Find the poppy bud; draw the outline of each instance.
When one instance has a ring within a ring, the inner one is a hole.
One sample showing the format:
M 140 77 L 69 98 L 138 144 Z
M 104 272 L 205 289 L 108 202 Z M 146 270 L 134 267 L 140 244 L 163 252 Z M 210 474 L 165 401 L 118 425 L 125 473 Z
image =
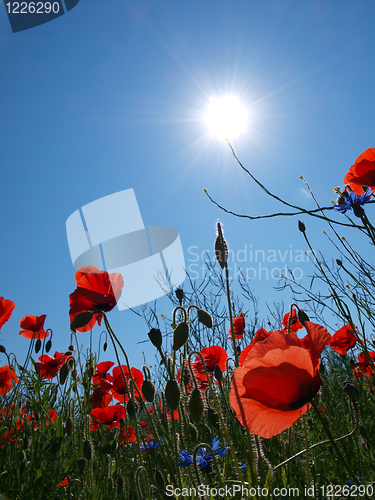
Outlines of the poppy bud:
M 49 352 L 52 346 L 52 341 L 49 339 L 46 344 L 45 349 L 47 353 Z
M 179 302 L 181 306 L 184 298 L 184 294 L 183 289 L 179 288 L 178 287 L 175 291 L 176 296 L 179 301 Z
M 304 223 L 302 221 L 298 221 L 298 227 L 299 231 L 304 233 L 306 231 L 306 227 Z
M 199 422 L 201 419 L 203 414 L 204 406 L 202 395 L 198 388 L 194 388 L 188 403 L 189 411 L 192 418 L 195 422 Z
M 358 395 L 358 391 L 355 385 L 348 382 L 347 381 L 344 385 L 343 389 L 346 393 L 350 399 L 350 400 L 354 401 Z
M 4 346 L 2 345 L 0 345 L 0 353 L 4 353 L 5 355 L 6 351 L 6 350 Z
M 87 440 L 85 440 L 83 446 L 83 451 L 85 458 L 89 461 L 91 461 L 93 456 L 93 452 L 91 443 Z
M 217 429 L 219 429 L 220 425 L 219 422 L 219 417 L 217 413 L 211 408 L 212 407 L 208 408 L 208 423 L 213 427 Z
M 122 477 L 120 475 L 117 479 L 117 490 L 119 494 L 122 494 L 124 489 L 124 481 Z
M 72 352 L 74 352 L 74 347 L 75 346 L 71 345 L 68 347 L 68 351 L 69 350 Z
M 39 338 L 36 340 L 35 347 L 35 353 L 38 353 L 40 351 L 41 347 L 41 340 Z
M 223 374 L 221 368 L 216 364 L 214 371 L 214 375 L 217 381 L 218 379 L 219 383 L 223 378 Z
M 164 491 L 165 487 L 165 484 L 164 479 L 162 473 L 158 470 L 157 469 L 155 476 L 155 482 L 157 487 L 162 491 Z
M 165 395 L 166 401 L 169 407 L 174 411 L 178 409 L 179 402 L 180 398 L 180 389 L 178 384 L 176 380 L 169 380 L 166 385 L 165 390 Z
M 302 310 L 300 310 L 302 309 L 298 310 L 298 314 L 297 314 L 299 322 L 300 322 L 303 326 L 306 321 L 310 321 L 310 319 L 308 315 Z
M 59 374 L 60 384 L 63 385 L 64 385 L 69 373 L 69 365 L 66 363 L 64 363 L 61 368 Z
M 103 351 L 105 352 L 106 351 L 108 347 L 108 343 L 106 342 L 104 342 L 103 347 Z
M 149 403 L 153 402 L 155 394 L 155 389 L 154 385 L 151 381 L 147 379 L 143 381 L 142 386 L 142 393 L 146 401 L 151 402 Z
M 137 415 L 138 406 L 135 400 L 133 399 L 129 399 L 126 409 L 130 419 L 135 419 Z
M 77 460 L 77 465 L 78 469 L 80 472 L 84 472 L 86 465 L 86 459 L 84 458 L 80 458 L 78 459 Z
M 160 329 L 152 328 L 148 334 L 150 340 L 153 345 L 158 349 L 160 349 L 162 345 L 162 337 Z
M 78 314 L 74 317 L 72 322 L 71 323 L 70 328 L 75 331 L 79 328 L 81 328 L 85 326 L 90 322 L 93 317 L 93 313 L 89 311 L 85 311 L 83 312 Z
M 189 331 L 187 322 L 183 321 L 183 322 L 179 323 L 174 331 L 174 340 L 172 348 L 175 351 L 179 350 L 185 343 L 188 339 Z
M 71 436 L 73 432 L 73 421 L 71 417 L 69 415 L 66 421 L 65 428 L 67 436 Z
M 228 249 L 226 241 L 223 236 L 221 225 L 220 223 L 217 223 L 217 229 L 218 233 L 217 237 L 215 241 L 215 255 L 221 268 L 224 269 L 226 263 L 228 258 Z
M 341 260 L 340 259 L 336 259 L 336 264 L 340 267 L 342 267 L 343 264 Z
M 71 356 L 72 354 L 72 352 L 68 350 L 69 351 L 66 351 L 64 355 L 67 356 Z
M 188 386 L 191 380 L 191 375 L 189 367 L 185 365 L 183 368 L 183 383 L 185 387 Z
M 194 424 L 193 425 L 190 421 L 187 427 L 189 435 L 192 442 L 194 443 L 197 441 L 198 437 L 198 431 Z
M 212 328 L 213 326 L 212 318 L 210 314 L 206 311 L 202 309 L 199 309 L 197 315 L 198 313 L 198 320 L 208 328 Z

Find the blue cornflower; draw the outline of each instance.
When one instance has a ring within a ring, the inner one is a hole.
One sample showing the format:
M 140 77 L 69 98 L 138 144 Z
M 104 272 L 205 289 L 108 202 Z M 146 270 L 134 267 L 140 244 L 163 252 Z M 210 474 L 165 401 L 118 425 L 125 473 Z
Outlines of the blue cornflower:
M 357 214 L 364 210 L 358 208 L 371 200 L 372 194 L 374 194 L 370 187 L 365 192 L 363 192 L 358 195 L 353 191 L 346 192 L 346 196 L 340 195 L 339 199 L 339 203 L 334 206 L 334 210 L 340 213 L 344 214 L 348 211 L 353 210 L 355 215 L 362 216 Z
M 140 444 L 140 449 L 143 451 L 147 450 L 148 451 L 152 449 L 154 449 L 160 447 L 159 443 L 157 442 L 150 441 L 146 444 L 146 448 L 143 444 L 141 446 Z M 160 444 L 163 445 L 164 445 L 164 441 L 162 437 L 160 440 Z
M 209 473 L 212 471 L 213 461 L 212 455 L 210 451 L 203 447 L 198 450 L 196 457 L 196 462 L 200 470 L 204 473 Z M 193 456 L 185 450 L 181 450 L 179 453 L 179 459 L 178 464 L 183 467 L 190 466 L 193 462 Z M 219 451 L 219 439 L 214 437 L 211 447 L 215 455 L 220 456 L 226 455 L 228 448 L 227 446 L 222 448 Z

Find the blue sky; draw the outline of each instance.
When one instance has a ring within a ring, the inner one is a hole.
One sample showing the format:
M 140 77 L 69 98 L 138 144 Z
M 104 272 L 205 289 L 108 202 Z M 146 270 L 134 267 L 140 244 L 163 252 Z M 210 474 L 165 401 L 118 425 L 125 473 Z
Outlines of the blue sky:
M 242 249 L 280 252 L 306 250 L 295 218 L 250 222 L 224 214 L 208 200 L 202 189 L 206 187 L 213 198 L 232 211 L 254 215 L 277 211 L 281 208 L 265 196 L 237 165 L 225 143 L 209 137 L 203 118 L 210 96 L 235 95 L 247 106 L 251 122 L 245 135 L 231 142 L 244 165 L 272 191 L 294 203 L 314 208 L 299 177 L 303 173 L 321 204 L 328 204 L 333 197 L 332 187 L 342 184 L 344 175 L 360 153 L 374 145 L 374 59 L 375 39 L 373 29 L 375 7 L 372 2 L 332 1 L 195 1 L 184 2 L 164 1 L 83 0 L 67 14 L 47 24 L 13 35 L 4 7 L 0 8 L 1 114 L 0 118 L 2 190 L 0 204 L 2 216 L 1 239 L 1 295 L 17 304 L 12 316 L 0 332 L 0 342 L 23 362 L 29 342 L 18 336 L 18 322 L 25 314 L 47 314 L 45 326 L 54 330 L 53 350 L 65 351 L 69 343 L 69 295 L 75 288 L 74 272 L 67 243 L 65 224 L 68 217 L 77 209 L 99 198 L 133 187 L 146 225 L 167 225 L 179 230 L 187 267 L 197 258 L 191 254 L 213 250 L 216 220 L 222 221 L 230 248 L 235 252 Z M 134 366 L 141 367 L 143 349 L 150 364 L 153 360 L 153 348 L 136 342 L 148 339 L 146 324 L 129 311 L 113 311 L 109 317 Z M 291 301 L 287 293 L 275 293 L 275 279 L 253 279 L 252 287 L 261 301 Z M 325 226 L 305 219 L 315 247 L 331 252 L 321 234 Z M 160 300 L 159 311 L 170 316 L 171 306 L 167 299 Z M 299 264 L 305 277 L 312 272 L 310 263 Z M 89 334 L 82 334 L 82 343 L 87 345 Z M 252 267 L 249 256 L 242 267 Z

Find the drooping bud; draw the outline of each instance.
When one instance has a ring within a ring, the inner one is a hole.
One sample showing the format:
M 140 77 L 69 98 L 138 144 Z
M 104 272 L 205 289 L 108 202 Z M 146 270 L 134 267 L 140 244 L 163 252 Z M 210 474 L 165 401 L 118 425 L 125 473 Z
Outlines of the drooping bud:
M 226 241 L 224 238 L 221 227 L 221 225 L 218 221 L 217 226 L 217 234 L 218 232 L 215 242 L 215 254 L 219 264 L 222 269 L 224 269 L 226 263 L 228 258 L 228 249 Z
M 152 328 L 148 334 L 150 340 L 153 345 L 158 349 L 160 349 L 162 345 L 162 335 L 160 329 Z
M 73 319 L 70 326 L 71 330 L 76 330 L 85 326 L 90 322 L 93 317 L 93 313 L 89 311 L 84 311 L 84 312 L 77 314 Z
M 213 326 L 212 318 L 210 314 L 206 311 L 202 309 L 199 309 L 197 315 L 198 313 L 198 320 L 208 328 L 212 328 Z
M 340 267 L 342 267 L 343 264 L 341 260 L 340 259 L 336 259 L 336 264 Z
M 183 321 L 184 322 L 179 323 L 174 331 L 174 340 L 172 348 L 175 351 L 179 350 L 185 343 L 188 339 L 189 334 L 189 330 L 187 322 Z
M 40 351 L 41 347 L 41 340 L 39 338 L 36 340 L 35 347 L 35 353 L 38 353 Z
M 298 221 L 298 228 L 300 232 L 304 233 L 306 231 L 306 227 L 304 223 L 302 221 Z
M 154 385 L 150 380 L 146 379 L 145 379 L 142 384 L 142 393 L 146 401 L 151 402 L 149 403 L 153 402 L 155 394 L 155 389 Z
M 223 374 L 221 368 L 216 364 L 214 371 L 214 375 L 217 381 L 218 379 L 219 383 L 223 378 Z
M 2 345 L 0 345 L 0 353 L 4 353 L 5 355 L 6 351 L 6 350 L 4 346 Z
M 108 347 L 108 343 L 105 341 L 103 345 L 103 351 L 105 352 L 106 351 Z
M 180 305 L 182 305 L 184 297 L 184 293 L 183 289 L 179 288 L 178 287 L 175 291 L 176 296 L 179 301 Z
M 49 339 L 46 344 L 45 349 L 47 353 L 49 352 L 52 346 L 52 342 L 51 339 Z
M 190 414 L 192 418 L 195 422 L 199 422 L 201 419 L 203 414 L 204 406 L 202 395 L 199 389 L 198 388 L 194 388 L 190 397 L 188 405 Z
M 180 389 L 177 381 L 175 380 L 168 380 L 168 381 L 165 388 L 165 398 L 168 405 L 172 411 L 174 411 L 178 409 L 179 402 L 180 398 Z
M 300 322 L 303 326 L 306 321 L 309 322 L 310 320 L 309 316 L 308 316 L 303 310 L 299 309 L 297 314 L 299 322 Z
M 60 385 L 64 385 L 65 382 L 69 374 L 70 369 L 68 364 L 66 363 L 64 363 L 61 368 L 59 374 Z

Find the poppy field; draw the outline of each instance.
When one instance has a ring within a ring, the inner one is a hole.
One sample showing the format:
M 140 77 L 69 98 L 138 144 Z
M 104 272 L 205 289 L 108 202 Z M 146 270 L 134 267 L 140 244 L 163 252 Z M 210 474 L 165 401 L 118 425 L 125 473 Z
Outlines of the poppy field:
M 293 227 L 300 232 L 315 270 L 310 288 L 305 288 L 290 276 L 283 284 L 282 297 L 291 304 L 261 321 L 253 311 L 257 307 L 248 282 L 240 282 L 243 303 L 235 296 L 228 266 L 228 243 L 218 222 L 215 244 L 216 261 L 206 263 L 211 273 L 208 282 L 189 285 L 170 294 L 173 310 L 161 327 L 152 308 L 144 311 L 145 327 L 159 363 L 154 366 L 134 367 L 109 320 L 126 284 L 120 274 L 107 272 L 88 265 L 75 272 L 76 289 L 69 295 L 70 330 L 67 335 L 66 352 L 54 352 L 51 330 L 45 328 L 46 315 L 20 317 L 19 335 L 29 342 L 28 355 L 22 363 L 0 345 L 0 499 L 22 500 L 83 499 L 244 499 L 306 499 L 375 498 L 375 267 L 359 253 L 364 240 L 373 252 L 375 229 L 371 222 L 375 180 L 375 147 L 362 153 L 344 176 L 344 189 L 336 189 L 337 200 L 329 206 L 308 210 L 291 204 L 272 194 L 235 158 L 256 184 L 300 219 Z M 308 218 L 319 219 L 332 244 L 332 262 L 314 252 L 308 229 Z M 3 333 L 16 305 L 4 290 L 0 299 L 0 326 Z M 79 337 L 84 331 L 90 335 L 92 350 L 81 352 Z M 109 342 L 114 347 L 115 359 L 105 356 Z

